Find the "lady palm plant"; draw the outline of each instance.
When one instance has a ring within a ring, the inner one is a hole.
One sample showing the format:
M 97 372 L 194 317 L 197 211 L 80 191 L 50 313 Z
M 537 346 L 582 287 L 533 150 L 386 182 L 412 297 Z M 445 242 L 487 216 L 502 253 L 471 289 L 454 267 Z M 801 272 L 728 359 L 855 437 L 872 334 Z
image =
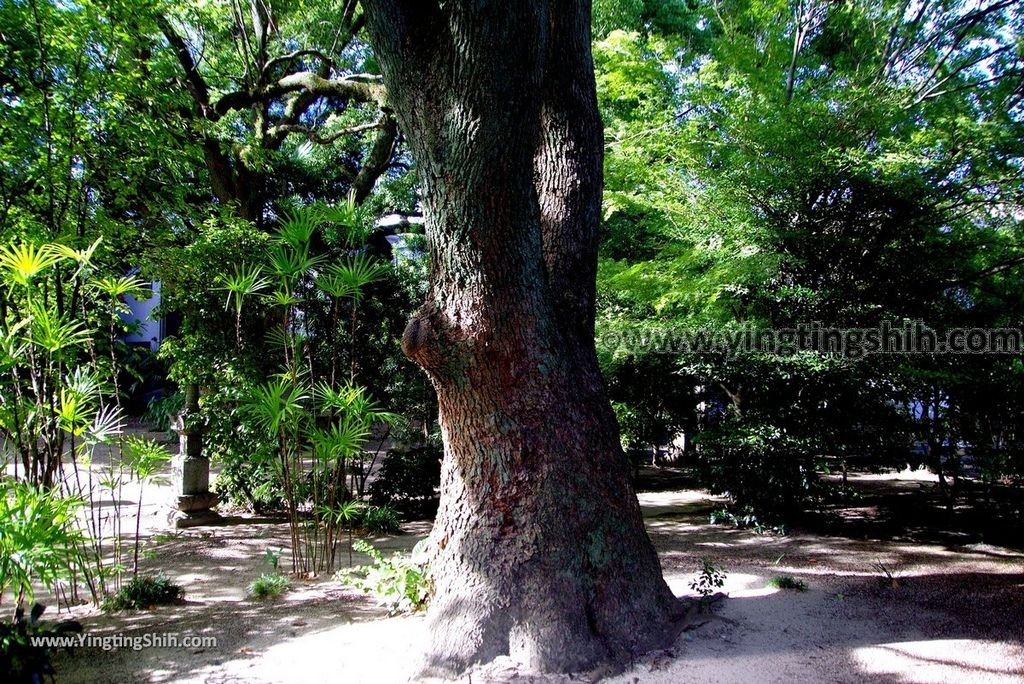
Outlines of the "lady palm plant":
M 323 383 L 316 388 L 316 395 L 320 403 L 320 410 L 330 417 L 340 416 L 342 421 L 351 421 L 362 428 L 358 448 L 353 449 L 350 461 L 350 469 L 352 477 L 351 490 L 361 497 L 365 490 L 367 479 L 372 471 L 378 457 L 375 451 L 369 462 L 365 462 L 365 451 L 363 447 L 370 436 L 372 425 L 379 424 L 392 427 L 402 419 L 399 415 L 384 410 L 378 403 L 370 398 L 364 388 L 349 382 L 337 390 Z
M 159 471 L 171 461 L 171 456 L 166 449 L 154 440 L 140 437 L 131 437 L 126 440 L 124 453 L 126 458 L 128 471 L 138 480 L 139 494 L 137 498 L 136 519 L 132 572 L 133 577 L 138 576 L 138 571 L 143 493 L 146 484 L 157 480 Z
M 333 508 L 324 506 L 323 513 L 329 524 L 346 530 L 348 535 L 348 563 L 350 567 L 353 562 L 353 531 L 356 523 L 368 506 L 363 502 L 355 499 L 351 499 L 337 505 Z M 332 541 L 330 551 L 331 565 L 333 565 L 336 544 Z
M 59 582 L 72 576 L 80 564 L 81 533 L 76 526 L 76 517 L 83 504 L 81 499 L 71 496 L 60 496 L 58 492 L 35 486 L 27 482 L 4 478 L 0 483 L 0 519 L 4 520 L 0 528 L 0 604 L 9 590 L 14 594 L 17 608 L 34 601 L 34 582 L 38 582 L 48 589 L 54 590 Z
M 338 517 L 339 508 L 353 501 L 345 482 L 346 466 L 362 449 L 370 434 L 370 423 L 353 414 L 347 414 L 335 417 L 327 428 L 317 428 L 311 431 L 311 452 L 314 484 L 323 482 L 319 495 L 314 497 L 314 501 L 323 523 L 324 552 L 321 556 L 327 560 L 327 567 L 333 567 L 335 557 L 338 526 L 347 520 L 344 516 Z
M 344 480 L 347 465 L 357 460 L 362 474 L 362 453 L 374 425 L 381 422 L 394 422 L 398 417 L 383 410 L 366 396 L 364 389 L 350 384 L 337 391 L 324 382 L 310 392 L 301 381 L 287 376 L 271 380 L 256 387 L 249 394 L 244 409 L 248 417 L 266 434 L 275 436 L 278 447 L 277 454 L 288 513 L 291 536 L 293 573 L 308 574 L 331 569 L 334 563 L 338 532 L 348 519 L 344 515 L 338 518 L 338 511 L 352 499 Z
M 359 308 L 369 285 L 383 277 L 386 267 L 365 254 L 356 254 L 352 240 L 365 238 L 354 202 L 333 208 L 309 207 L 289 212 L 282 219 L 260 267 L 246 266 L 221 279 L 221 290 L 227 294 L 224 308 L 234 307 L 237 347 L 264 344 L 279 360 L 276 376 L 243 392 L 239 411 L 248 428 L 262 440 L 274 442 L 273 459 L 290 525 L 293 573 L 318 573 L 334 565 L 339 534 L 353 520 L 338 512 L 344 508 L 350 514 L 358 508 L 347 481 L 350 472 L 360 491 L 365 483 L 364 447 L 375 425 L 395 419 L 374 403 L 355 385 L 356 353 L 353 337 L 358 325 Z M 258 294 L 272 324 L 264 340 L 243 341 L 243 300 Z M 349 380 L 338 381 L 338 346 L 317 338 L 323 330 L 318 323 L 327 303 L 330 318 L 329 337 L 343 332 L 339 327 L 349 323 Z M 322 242 L 336 246 L 340 234 L 348 255 L 330 266 L 314 248 L 314 234 L 330 226 L 333 231 Z M 329 371 L 325 366 L 318 349 L 329 347 Z
M 0 399 L 3 416 L 3 437 L 17 446 L 18 455 L 15 466 L 22 465 L 21 475 L 38 484 L 51 487 L 60 465 L 65 436 L 54 410 L 61 380 L 68 368 L 74 365 L 90 341 L 90 334 L 85 324 L 57 305 L 56 292 L 65 286 L 53 274 L 55 266 L 68 258 L 52 245 L 17 244 L 0 247 L 0 278 L 7 286 L 3 298 L 5 315 L 0 318 L 0 347 L 5 371 Z
M 308 396 L 302 387 L 289 378 L 279 378 L 253 387 L 243 407 L 244 411 L 256 425 L 268 435 L 274 437 L 277 443 L 277 452 L 288 511 L 293 553 L 292 557 L 293 571 L 297 573 L 306 569 L 300 542 L 300 502 L 297 495 L 296 475 L 302 471 L 301 454 L 301 435 L 304 407 Z
M 225 303 L 225 310 L 233 307 L 235 314 L 236 347 L 241 350 L 242 344 L 242 338 L 241 331 L 243 306 L 245 298 L 256 294 L 268 287 L 270 283 L 269 278 L 264 277 L 262 270 L 259 266 L 235 266 L 233 274 L 219 277 L 224 284 L 222 289 L 228 293 Z
M 337 328 L 337 312 L 339 300 L 347 299 L 350 305 L 349 356 L 349 381 L 354 382 L 356 371 L 356 333 L 358 322 L 358 306 L 364 295 L 367 286 L 379 280 L 386 272 L 387 268 L 364 254 L 359 254 L 354 256 L 350 256 L 343 262 L 331 265 L 317 281 L 317 286 L 329 296 L 332 302 L 332 329 Z M 331 382 L 336 382 L 336 353 L 332 358 Z
M 77 598 L 79 581 L 84 581 L 96 602 L 104 595 L 109 580 L 117 585 L 122 564 L 120 490 L 126 477 L 116 444 L 120 441 L 123 423 L 118 382 L 120 364 L 117 353 L 120 316 L 126 309 L 125 296 L 143 297 L 143 283 L 135 277 L 103 274 L 97 262 L 99 241 L 80 249 L 64 245 L 19 243 L 0 246 L 0 405 L 0 441 L 14 462 L 13 479 L 35 492 L 6 490 L 6 496 L 16 503 L 34 497 L 55 516 L 70 514 L 77 530 L 73 537 L 76 561 L 58 581 L 68 581 L 73 598 Z M 103 468 L 94 467 L 93 461 L 98 449 L 110 452 Z M 100 506 L 105 489 L 114 503 L 113 509 Z
M 117 341 L 117 324 L 119 320 L 119 314 L 130 313 L 130 309 L 124 301 L 124 297 L 131 296 L 137 299 L 149 298 L 143 282 L 134 276 L 110 277 L 96 278 L 91 285 L 101 294 L 105 304 L 108 324 L 108 344 L 112 370 L 118 366 L 115 350 Z M 113 399 L 119 406 L 121 393 L 119 382 L 118 373 L 114 372 L 112 376 L 114 390 Z

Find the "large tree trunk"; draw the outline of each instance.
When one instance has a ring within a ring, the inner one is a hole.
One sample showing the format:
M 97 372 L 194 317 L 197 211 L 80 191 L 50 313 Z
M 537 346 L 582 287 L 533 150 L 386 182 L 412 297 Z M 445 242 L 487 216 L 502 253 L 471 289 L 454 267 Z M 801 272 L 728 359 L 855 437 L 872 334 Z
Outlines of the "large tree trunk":
M 433 534 L 435 597 L 429 611 L 431 645 L 426 664 L 429 671 L 452 673 L 506 654 L 529 668 L 542 671 L 581 671 L 607 661 L 621 661 L 666 643 L 682 611 L 663 579 L 656 553 L 647 537 L 595 356 L 593 334 L 597 233 L 601 199 L 602 139 L 590 52 L 590 3 L 585 0 L 440 2 L 436 0 L 364 0 L 370 33 L 398 119 L 419 165 L 432 265 L 429 295 L 404 332 L 403 349 L 427 371 L 437 391 L 445 447 L 441 504 Z

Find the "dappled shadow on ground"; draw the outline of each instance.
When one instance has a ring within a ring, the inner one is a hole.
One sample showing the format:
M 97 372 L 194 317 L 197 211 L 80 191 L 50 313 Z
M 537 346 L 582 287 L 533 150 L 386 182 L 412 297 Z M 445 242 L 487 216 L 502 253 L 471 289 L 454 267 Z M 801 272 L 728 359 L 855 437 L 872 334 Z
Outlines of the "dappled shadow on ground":
M 718 607 L 716 619 L 686 635 L 671 649 L 650 656 L 613 681 L 621 684 L 636 682 L 818 682 L 955 682 L 964 681 L 1019 682 L 1024 674 L 1024 652 L 1020 576 L 971 573 L 916 576 L 895 588 L 868 578 L 791 574 L 804 579 L 809 586 L 806 592 L 782 591 L 767 587 L 768 572 L 743 569 L 731 573 L 725 588 L 731 596 Z M 680 577 L 669 578 L 677 591 Z
M 822 476 L 833 492 L 821 510 L 806 512 L 795 519 L 795 529 L 823 535 L 859 539 L 926 542 L 955 547 L 994 545 L 1024 550 L 1024 490 L 1008 486 L 984 487 L 975 481 L 961 480 L 958 489 L 959 495 L 954 499 L 939 485 L 937 477 L 925 471 L 904 471 L 890 474 L 851 473 L 844 487 L 840 475 Z M 687 468 L 643 467 L 636 485 L 642 499 L 698 491 L 695 479 Z M 725 505 L 726 499 L 704 494 L 703 503 L 692 501 L 675 513 L 708 513 Z
M 382 611 L 362 596 L 341 588 L 312 588 L 299 585 L 291 594 L 277 601 L 242 600 L 238 601 L 187 601 L 184 605 L 160 607 L 149 611 L 100 617 L 88 622 L 89 633 L 99 636 L 137 637 L 147 634 L 175 634 L 177 638 L 207 636 L 216 638 L 216 646 L 204 648 L 153 648 L 136 652 L 123 649 L 106 652 L 94 649 L 82 649 L 71 655 L 58 655 L 54 661 L 62 682 L 145 681 L 182 681 L 206 671 L 213 675 L 225 662 L 234 662 L 234 669 L 247 669 L 246 661 L 266 655 L 266 644 L 276 644 L 336 627 L 341 620 L 347 623 L 368 621 L 382 617 Z
M 849 497 L 836 496 L 822 513 L 809 515 L 802 522 L 803 527 L 821 532 L 857 538 L 916 540 L 950 545 L 991 544 L 1024 549 L 1024 491 L 1006 486 L 985 489 L 975 482 L 961 481 L 959 497 L 951 498 L 934 477 L 922 472 L 919 477 L 893 477 L 863 473 L 849 477 Z M 828 478 L 838 487 L 840 478 Z
M 683 636 L 673 649 L 643 659 L 615 682 L 884 681 L 1018 681 L 1024 613 L 1024 553 L 991 544 L 930 543 L 905 538 L 874 539 L 850 538 L 797 529 L 787 536 L 769 536 L 708 523 L 708 513 L 723 502 L 700 491 L 661 490 L 639 495 L 650 535 L 658 549 L 668 581 L 677 595 L 689 594 L 699 557 L 710 557 L 729 571 L 725 589 L 732 596 L 718 609 L 719 619 Z M 279 601 L 260 602 L 246 597 L 246 584 L 268 568 L 263 561 L 266 550 L 288 547 L 287 524 L 241 516 L 218 526 L 173 532 L 152 528 L 146 533 L 155 557 L 146 559 L 143 572 L 161 571 L 185 586 L 187 603 L 143 612 L 89 616 L 85 621 L 90 633 L 139 635 L 152 632 L 216 636 L 216 648 L 86 651 L 55 658 L 61 682 L 134 681 L 223 682 L 405 682 L 416 665 L 427 633 L 422 617 L 390 618 L 371 599 L 325 578 L 295 583 L 295 589 Z M 406 523 L 404 535 L 369 540 L 385 552 L 408 550 L 430 530 L 429 522 Z M 768 579 L 783 573 L 807 582 L 807 592 L 779 591 L 768 587 Z M 342 565 L 348 559 L 344 549 L 338 549 Z
M 796 528 L 787 536 L 759 535 L 751 531 L 708 524 L 708 513 L 722 502 L 695 492 L 647 492 L 639 494 L 650 536 L 657 547 L 670 585 L 677 594 L 692 593 L 688 586 L 697 569 L 697 559 L 705 556 L 730 571 L 725 588 L 732 596 L 720 609 L 722 619 L 685 636 L 672 651 L 650 657 L 615 682 L 788 682 L 797 680 L 841 682 L 879 681 L 916 682 L 975 681 L 1024 682 L 1024 552 L 989 544 L 928 543 L 906 535 L 885 539 L 851 538 Z M 769 578 L 784 574 L 807 582 L 808 592 L 779 591 L 768 587 Z
M 151 535 L 150 542 L 157 555 L 143 563 L 142 573 L 162 573 L 186 588 L 186 600 L 181 604 L 107 615 L 93 613 L 82 619 L 90 635 L 136 637 L 151 634 L 175 634 L 180 641 L 183 637 L 207 636 L 216 638 L 216 648 L 148 648 L 141 651 L 81 649 L 71 654 L 59 653 L 53 659 L 62 682 L 209 681 L 260 681 L 259 672 L 269 651 L 293 641 L 315 640 L 317 633 L 385 618 L 387 613 L 368 597 L 327 577 L 293 581 L 293 589 L 279 600 L 258 600 L 247 597 L 246 586 L 262 573 L 272 570 L 265 560 L 266 550 L 286 548 L 290 542 L 287 524 L 258 522 L 249 517 L 218 526 Z M 429 531 L 429 523 L 406 523 L 404 535 L 366 538 L 385 553 L 408 550 Z M 347 567 L 347 541 L 338 548 L 339 567 Z M 366 556 L 357 553 L 352 557 L 355 565 L 370 562 Z M 330 659 L 330 647 L 316 656 L 308 653 L 303 657 Z M 309 663 L 288 661 L 288 665 L 301 672 Z M 280 560 L 281 569 L 289 568 L 290 559 L 286 552 Z

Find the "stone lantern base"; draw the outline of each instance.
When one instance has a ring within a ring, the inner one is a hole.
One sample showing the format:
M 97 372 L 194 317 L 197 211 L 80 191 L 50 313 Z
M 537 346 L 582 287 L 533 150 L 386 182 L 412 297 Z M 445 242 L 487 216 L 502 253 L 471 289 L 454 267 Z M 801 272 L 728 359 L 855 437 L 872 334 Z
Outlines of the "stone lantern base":
M 177 497 L 177 513 L 175 517 L 175 527 L 178 529 L 215 524 L 222 520 L 221 516 L 215 511 L 210 509 L 218 503 L 218 496 L 210 491 L 196 494 L 184 494 Z

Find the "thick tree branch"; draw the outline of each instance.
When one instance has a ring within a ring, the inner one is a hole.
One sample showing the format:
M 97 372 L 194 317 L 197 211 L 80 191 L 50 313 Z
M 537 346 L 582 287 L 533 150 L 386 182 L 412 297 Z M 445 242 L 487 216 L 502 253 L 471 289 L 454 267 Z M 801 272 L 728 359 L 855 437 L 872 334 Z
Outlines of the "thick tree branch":
M 332 79 L 325 78 L 313 72 L 305 71 L 287 75 L 262 89 L 251 91 L 238 91 L 226 94 L 217 101 L 213 108 L 217 115 L 221 116 L 233 110 L 243 109 L 278 98 L 289 93 L 301 92 L 320 97 L 335 97 L 362 102 L 375 102 L 383 104 L 386 99 L 385 89 L 378 76 L 361 74 Z
M 204 117 L 208 117 L 210 113 L 210 104 L 209 89 L 198 69 L 197 65 L 187 44 L 165 16 L 158 15 L 156 19 L 159 28 L 175 52 L 177 58 L 185 73 L 186 86 L 192 96 L 199 114 Z
M 300 49 L 285 55 L 270 59 L 263 68 L 263 73 L 265 77 L 271 73 L 276 67 L 283 65 L 289 65 L 293 62 L 303 57 L 312 57 L 327 65 L 329 68 L 333 68 L 334 64 L 333 60 L 321 51 L 314 49 Z
M 390 165 L 398 135 L 397 123 L 390 112 L 385 111 L 379 122 L 380 131 L 369 153 L 365 159 L 352 185 L 356 203 L 362 203 L 371 193 L 378 178 L 386 172 Z
M 384 127 L 384 119 L 372 123 L 353 126 L 341 129 L 326 135 L 322 135 L 316 130 L 303 125 L 291 124 L 280 124 L 273 127 L 268 131 L 268 135 L 295 133 L 303 134 L 312 142 L 323 145 L 329 145 L 342 137 Z

